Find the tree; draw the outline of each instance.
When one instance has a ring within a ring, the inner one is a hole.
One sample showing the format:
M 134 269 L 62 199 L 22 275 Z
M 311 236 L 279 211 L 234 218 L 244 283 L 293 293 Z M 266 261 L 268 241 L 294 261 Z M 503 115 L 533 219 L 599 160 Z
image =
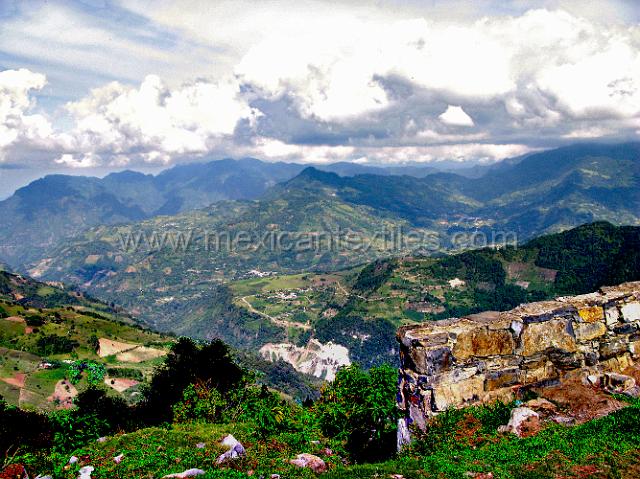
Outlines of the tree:
M 172 420 L 172 406 L 182 399 L 184 390 L 191 384 L 205 383 L 216 389 L 220 394 L 224 395 L 241 384 L 245 376 L 245 371 L 237 365 L 231 356 L 227 344 L 217 339 L 206 345 L 200 346 L 188 338 L 180 338 L 173 346 L 163 365 L 156 370 L 149 386 L 146 390 L 144 399 L 141 407 L 149 422 L 163 422 Z

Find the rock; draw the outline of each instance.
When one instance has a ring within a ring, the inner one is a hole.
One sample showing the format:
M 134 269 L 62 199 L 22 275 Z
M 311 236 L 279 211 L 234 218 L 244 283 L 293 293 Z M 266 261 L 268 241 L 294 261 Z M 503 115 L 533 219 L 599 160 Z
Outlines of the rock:
M 120 464 L 123 458 L 124 458 L 124 454 L 119 454 L 119 455 L 114 457 L 113 459 L 114 463 L 119 464 Z
M 405 446 L 409 445 L 411 441 L 410 432 L 408 427 L 406 418 L 398 418 L 397 437 L 397 452 L 400 452 Z
M 78 462 L 79 458 L 75 456 L 71 456 L 68 462 L 69 465 L 72 465 Z
M 558 415 L 552 417 L 551 420 L 552 421 L 558 424 L 567 426 L 572 425 L 575 423 L 575 419 L 571 417 L 567 416 Z
M 206 474 L 203 470 L 193 468 L 195 469 L 188 469 L 181 473 L 176 473 L 163 476 L 163 479 L 167 479 L 171 478 L 178 479 L 184 479 L 198 476 Z
M 626 322 L 631 322 L 640 320 L 640 302 L 631 302 L 620 307 L 623 319 Z
M 91 474 L 94 470 L 94 466 L 84 466 L 86 467 L 82 467 L 79 471 L 79 474 L 77 479 L 91 479 Z
M 551 402 L 543 398 L 536 398 L 525 402 L 524 406 L 529 408 L 535 411 L 541 411 L 549 413 L 557 411 L 557 407 Z
M 0 479 L 30 479 L 26 471 L 24 466 L 21 464 L 12 464 L 3 469 L 0 473 Z
M 327 469 L 326 463 L 320 458 L 316 456 L 311 454 L 304 453 L 299 455 L 294 459 L 290 460 L 291 464 L 301 468 L 306 468 L 310 469 L 317 474 L 325 472 Z
M 527 407 L 517 407 L 511 411 L 511 417 L 508 424 L 499 428 L 499 432 L 509 432 L 515 434 L 519 437 L 523 437 L 527 433 L 530 426 L 537 426 L 539 421 L 539 414 L 533 410 Z
M 204 449 L 205 447 L 205 443 L 201 442 L 196 444 L 196 448 L 200 449 Z
M 101 437 L 97 439 L 96 442 L 101 443 L 102 443 L 106 442 L 107 438 L 105 437 Z
M 607 330 L 603 322 L 587 322 L 583 323 L 576 323 L 574 326 L 575 336 L 578 341 L 586 341 L 591 340 L 604 335 Z
M 235 459 L 246 454 L 245 448 L 243 446 L 233 435 L 228 435 L 222 440 L 221 445 L 228 447 L 228 451 L 218 457 L 216 463 L 221 464 L 229 460 Z
M 588 383 L 593 386 L 598 386 L 600 382 L 600 377 L 599 375 L 591 374 L 592 375 L 588 375 L 586 379 L 587 379 Z
M 578 310 L 579 317 L 586 323 L 593 323 L 598 321 L 602 321 L 605 317 L 603 308 L 599 306 L 593 306 L 591 307 L 582 308 Z
M 636 387 L 636 382 L 633 377 L 621 374 L 608 372 L 604 376 L 604 386 L 607 391 L 618 393 L 622 393 L 626 390 Z
M 618 308 L 614 306 L 615 307 L 607 308 L 605 311 L 605 319 L 607 326 L 612 327 L 619 323 L 620 315 Z
M 282 477 L 278 474 L 271 474 L 271 479 L 279 479 Z
M 559 319 L 536 323 L 532 323 L 527 325 L 522 334 L 523 352 L 523 356 L 530 356 L 534 354 L 542 352 L 550 348 L 556 348 L 568 352 L 575 352 L 577 348 L 571 325 L 567 320 Z
M 53 477 L 49 475 L 43 476 L 39 475 L 34 478 L 36 479 L 53 479 Z
M 507 330 L 490 330 L 486 328 L 461 332 L 458 336 L 453 351 L 454 358 L 459 361 L 471 358 L 513 354 L 515 344 L 511 333 Z

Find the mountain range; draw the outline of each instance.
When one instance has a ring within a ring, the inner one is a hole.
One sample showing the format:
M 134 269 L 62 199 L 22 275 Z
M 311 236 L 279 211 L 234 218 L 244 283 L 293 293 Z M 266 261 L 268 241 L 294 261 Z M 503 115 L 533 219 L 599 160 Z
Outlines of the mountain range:
M 175 166 L 155 176 L 132 171 L 113 173 L 103 178 L 61 175 L 49 175 L 19 189 L 9 198 L 0 202 L 0 213 L 4 226 L 0 231 L 0 259 L 15 265 L 36 258 L 45 249 L 92 226 L 114 224 L 141 220 L 160 215 L 171 215 L 204 207 L 221 200 L 257 199 L 271 187 L 278 183 L 292 178 L 305 169 L 305 165 L 290 163 L 271 163 L 249 158 L 237 160 L 228 159 Z M 343 162 L 316 166 L 321 169 L 344 175 L 369 174 L 384 175 L 403 174 L 421 177 L 440 170 L 427 166 L 403 166 L 383 168 Z M 478 168 L 466 171 L 470 174 L 477 174 Z

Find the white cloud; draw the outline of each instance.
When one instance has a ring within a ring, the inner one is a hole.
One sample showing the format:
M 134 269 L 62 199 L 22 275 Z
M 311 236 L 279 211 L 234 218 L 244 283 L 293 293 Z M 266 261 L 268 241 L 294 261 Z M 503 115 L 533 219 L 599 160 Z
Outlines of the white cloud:
M 168 163 L 174 155 L 205 153 L 217 145 L 220 139 L 232 135 L 238 122 L 242 120 L 253 122 L 260 113 L 251 107 L 239 96 L 240 88 L 236 82 L 230 81 L 216 83 L 199 81 L 174 89 L 167 88 L 158 76 L 150 75 L 136 88 L 127 87 L 115 82 L 94 90 L 86 98 L 68 104 L 67 108 L 74 118 L 77 126 L 70 132 L 73 148 L 83 152 L 104 151 L 114 156 L 114 164 L 122 164 L 122 155 L 139 153 L 144 162 Z
M 544 146 L 553 146 L 581 138 L 637 138 L 640 121 L 640 25 L 622 21 L 618 2 L 595 0 L 587 7 L 576 8 L 569 0 L 472 2 L 460 0 L 398 4 L 355 2 L 330 3 L 308 0 L 259 3 L 244 1 L 160 1 L 151 10 L 146 1 L 130 0 L 110 20 L 55 1 L 36 7 L 20 7 L 21 15 L 4 23 L 0 38 L 3 51 L 42 63 L 44 73 L 50 64 L 95 72 L 98 87 L 75 95 L 63 111 L 69 114 L 60 121 L 59 110 L 34 113 L 34 94 L 44 88 L 45 76 L 21 69 L 17 87 L 0 83 L 0 149 L 49 151 L 60 165 L 81 166 L 96 162 L 116 166 L 180 161 L 183 156 L 248 154 L 273 160 L 322 161 L 365 159 L 369 161 L 433 161 L 444 157 L 496 159 Z M 56 95 L 57 91 L 50 85 L 40 96 Z
M 32 91 L 42 89 L 46 83 L 45 75 L 38 74 L 25 69 L 19 70 L 7 70 L 0 72 L 0 160 L 4 159 L 3 151 L 12 144 L 25 140 L 35 142 L 43 141 L 51 132 L 51 125 L 43 115 L 37 114 L 28 114 L 36 104 L 30 95 Z
M 72 168 L 89 168 L 96 167 L 100 165 L 100 159 L 97 155 L 89 154 L 86 154 L 79 158 L 77 158 L 70 154 L 62 154 L 59 158 L 55 160 L 55 163 L 61 165 Z
M 446 111 L 444 112 L 438 117 L 442 123 L 449 125 L 458 126 L 474 126 L 473 119 L 464 111 L 462 107 L 449 105 Z
M 290 144 L 278 140 L 267 138 L 256 138 L 253 145 L 246 150 L 245 153 L 261 158 L 275 160 L 293 160 L 308 163 L 328 163 L 350 159 L 354 156 L 355 148 L 350 146 L 326 146 L 322 145 L 318 146 L 305 145 L 305 146 Z

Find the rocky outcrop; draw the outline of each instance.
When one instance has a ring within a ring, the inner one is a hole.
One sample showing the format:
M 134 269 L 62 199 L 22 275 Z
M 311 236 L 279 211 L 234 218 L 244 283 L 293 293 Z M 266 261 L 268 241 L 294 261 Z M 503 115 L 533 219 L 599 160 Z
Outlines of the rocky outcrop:
M 262 357 L 270 361 L 282 360 L 292 365 L 297 371 L 330 381 L 334 381 L 337 370 L 341 367 L 350 365 L 349 352 L 346 347 L 330 342 L 324 344 L 312 338 L 306 347 L 298 347 L 290 343 L 281 343 L 279 344 L 269 343 L 265 345 L 259 350 Z
M 428 418 L 446 409 L 499 400 L 510 401 L 523 389 L 563 383 L 577 378 L 600 377 L 605 373 L 618 373 L 630 366 L 640 355 L 640 281 L 604 288 L 595 293 L 527 304 L 506 312 L 491 312 L 403 327 L 398 332 L 401 360 L 398 402 L 405 415 L 405 422 L 423 428 Z

